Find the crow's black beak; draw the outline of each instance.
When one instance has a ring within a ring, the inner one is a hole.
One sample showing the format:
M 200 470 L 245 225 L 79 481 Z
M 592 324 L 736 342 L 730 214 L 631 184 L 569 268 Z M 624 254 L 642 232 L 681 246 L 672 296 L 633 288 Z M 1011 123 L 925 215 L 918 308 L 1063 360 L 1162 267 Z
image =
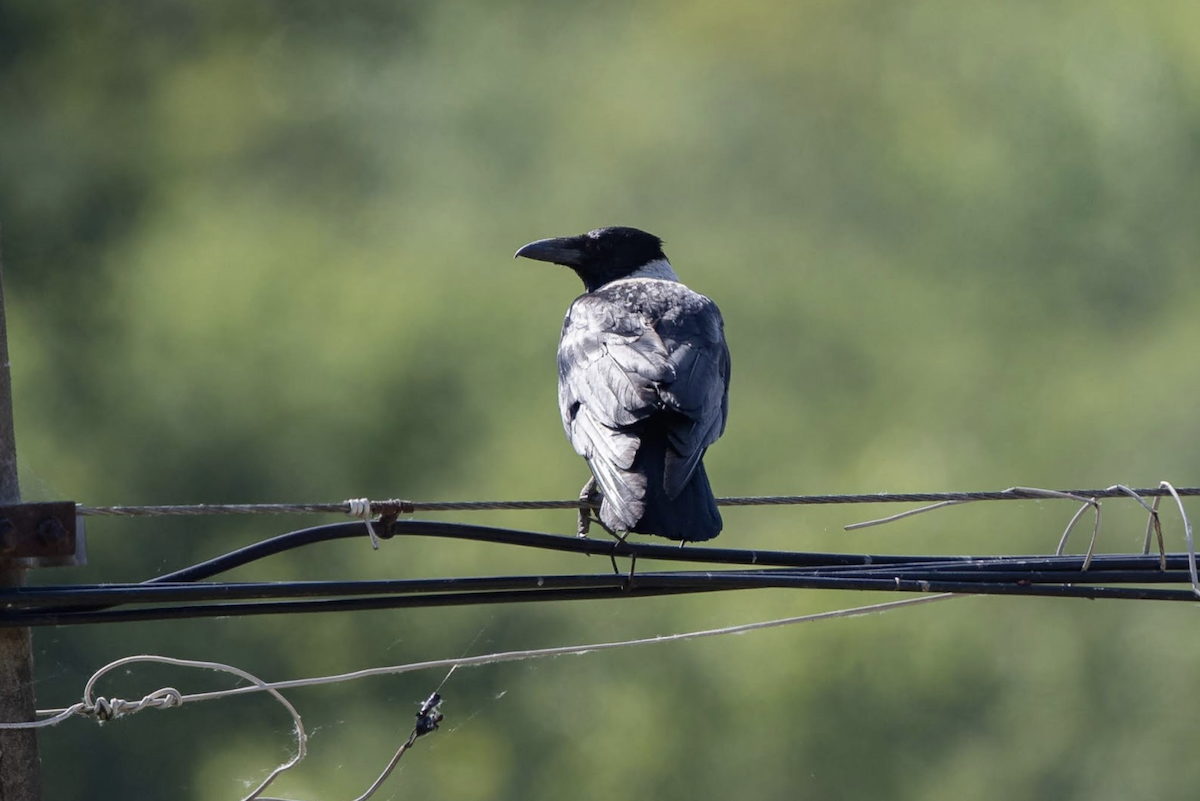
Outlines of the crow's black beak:
M 522 246 L 515 254 L 513 258 L 522 257 L 572 267 L 578 266 L 581 262 L 583 253 L 579 243 L 579 237 L 546 238 Z

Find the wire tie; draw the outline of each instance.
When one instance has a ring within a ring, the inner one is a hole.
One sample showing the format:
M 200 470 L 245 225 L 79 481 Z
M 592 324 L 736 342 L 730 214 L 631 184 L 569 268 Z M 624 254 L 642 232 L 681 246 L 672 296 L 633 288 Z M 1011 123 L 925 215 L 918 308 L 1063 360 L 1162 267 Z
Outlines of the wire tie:
M 149 694 L 138 701 L 130 701 L 118 698 L 108 699 L 100 696 L 90 705 L 85 704 L 80 713 L 93 716 L 100 722 L 107 722 L 126 715 L 135 713 L 147 708 L 167 709 L 181 706 L 184 700 L 182 694 L 174 687 L 164 687 Z
M 410 501 L 399 499 L 391 499 L 387 500 L 374 502 L 373 506 L 379 513 L 379 522 L 383 527 L 383 538 L 390 538 L 393 533 L 393 526 L 401 514 L 408 515 L 414 514 L 415 510 L 414 504 Z
M 379 546 L 378 537 L 371 521 L 371 501 L 367 498 L 360 498 L 358 499 L 348 499 L 346 502 L 349 508 L 348 512 L 349 516 L 362 518 L 366 525 L 373 549 L 378 550 Z

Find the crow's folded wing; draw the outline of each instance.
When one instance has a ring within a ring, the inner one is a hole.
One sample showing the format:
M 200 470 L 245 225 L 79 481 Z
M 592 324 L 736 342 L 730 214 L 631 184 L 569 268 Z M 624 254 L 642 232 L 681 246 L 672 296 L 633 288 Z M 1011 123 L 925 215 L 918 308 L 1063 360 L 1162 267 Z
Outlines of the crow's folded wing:
M 669 418 L 669 444 L 665 472 L 665 489 L 670 497 L 676 497 L 690 479 L 708 446 L 714 443 L 724 431 L 728 410 L 728 391 L 730 376 L 730 355 L 724 338 L 722 317 L 714 303 L 693 293 L 693 297 L 703 302 L 685 304 L 683 312 L 666 316 L 657 325 L 658 332 L 670 355 L 669 359 L 675 377 L 660 389 L 659 395 L 664 407 L 676 413 Z
M 589 460 L 604 495 L 616 504 L 623 497 L 632 502 L 642 497 L 645 487 L 630 486 L 638 478 L 621 475 L 631 467 L 639 445 L 636 425 L 655 415 L 655 422 L 666 429 L 669 444 L 664 481 L 667 494 L 674 498 L 688 482 L 705 450 L 723 432 L 727 410 L 729 357 L 723 336 L 721 316 L 713 303 L 678 284 L 671 289 L 688 302 L 667 307 L 667 313 L 649 316 L 635 312 L 601 294 L 582 295 L 572 306 L 565 321 L 558 355 L 560 408 L 564 428 L 576 451 Z

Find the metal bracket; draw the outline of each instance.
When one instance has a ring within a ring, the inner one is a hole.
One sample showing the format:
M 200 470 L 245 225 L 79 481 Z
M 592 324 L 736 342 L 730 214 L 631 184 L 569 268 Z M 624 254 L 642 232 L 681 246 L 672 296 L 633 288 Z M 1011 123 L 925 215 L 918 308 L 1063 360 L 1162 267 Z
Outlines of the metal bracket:
M 74 501 L 0 505 L 0 563 L 12 561 L 26 567 L 74 566 L 86 564 L 86 553 L 83 520 L 76 515 Z

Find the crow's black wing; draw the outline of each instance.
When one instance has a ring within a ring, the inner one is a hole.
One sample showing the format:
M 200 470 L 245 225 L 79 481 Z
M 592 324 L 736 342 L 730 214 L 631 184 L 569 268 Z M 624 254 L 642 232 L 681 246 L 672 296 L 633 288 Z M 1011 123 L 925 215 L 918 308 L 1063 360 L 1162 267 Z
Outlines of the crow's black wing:
M 730 376 L 730 358 L 723 331 L 723 321 L 715 303 L 680 286 L 688 295 L 658 322 L 657 331 L 667 350 L 674 375 L 673 379 L 660 388 L 659 395 L 664 407 L 676 413 L 669 417 L 668 435 L 670 447 L 667 452 L 664 481 L 668 496 L 676 497 L 691 478 L 705 451 L 724 431 L 728 410 L 728 391 Z

